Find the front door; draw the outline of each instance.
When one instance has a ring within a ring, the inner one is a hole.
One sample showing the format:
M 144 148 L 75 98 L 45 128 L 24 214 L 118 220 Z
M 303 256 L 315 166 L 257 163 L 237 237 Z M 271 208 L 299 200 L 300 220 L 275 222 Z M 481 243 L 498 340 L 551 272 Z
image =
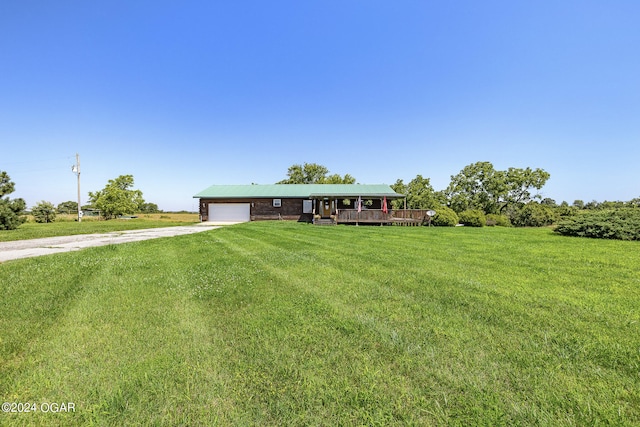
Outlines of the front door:
M 321 202 L 321 216 L 324 218 L 329 218 L 331 215 L 332 211 L 333 201 L 328 199 L 323 199 Z

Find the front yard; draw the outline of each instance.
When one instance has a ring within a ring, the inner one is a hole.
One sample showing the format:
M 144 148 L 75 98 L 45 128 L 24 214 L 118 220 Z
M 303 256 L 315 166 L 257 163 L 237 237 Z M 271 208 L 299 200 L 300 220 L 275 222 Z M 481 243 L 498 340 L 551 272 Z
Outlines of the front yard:
M 163 425 L 634 425 L 640 424 L 640 289 L 638 243 L 560 237 L 546 229 L 357 227 L 318 227 L 306 224 L 272 222 L 244 224 L 187 236 L 111 246 L 0 264 L 3 297 L 0 303 L 0 396 L 4 402 L 74 402 L 75 413 L 1 413 L 0 425 L 158 424 Z

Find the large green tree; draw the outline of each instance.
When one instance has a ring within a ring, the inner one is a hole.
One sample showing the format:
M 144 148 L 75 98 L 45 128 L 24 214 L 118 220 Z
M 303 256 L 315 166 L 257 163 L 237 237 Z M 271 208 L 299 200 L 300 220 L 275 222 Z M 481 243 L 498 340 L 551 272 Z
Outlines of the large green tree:
M 477 162 L 466 166 L 456 175 L 451 177 L 451 182 L 445 191 L 449 204 L 456 212 L 460 212 L 471 209 L 480 209 L 487 214 L 494 213 L 500 213 L 513 206 L 520 206 L 540 196 L 531 194 L 533 189 L 540 190 L 549 178 L 550 174 L 542 169 L 532 169 L 528 167 L 524 169 L 511 167 L 505 171 L 496 170 L 490 162 Z
M 390 186 L 396 193 L 400 194 L 407 195 L 407 186 L 402 179 L 397 179 L 395 183 Z M 393 209 L 400 209 L 404 208 L 405 199 L 395 199 L 391 201 L 391 205 Z
M 549 173 L 540 168 L 532 169 L 528 167 L 524 169 L 510 167 L 505 173 L 505 179 L 506 193 L 503 197 L 503 202 L 500 206 L 501 211 L 511 204 L 522 204 L 527 203 L 536 198 L 541 198 L 538 194 L 533 195 L 532 190 L 539 190 L 543 187 L 550 177 Z
M 11 199 L 6 195 L 13 193 L 15 189 L 15 185 L 11 180 L 7 172 L 1 170 L 0 175 L 0 230 L 10 230 L 15 229 L 21 225 L 27 218 L 23 215 L 26 207 L 26 202 L 21 198 Z
M 117 178 L 109 181 L 103 190 L 95 192 L 89 192 L 89 196 L 91 205 L 100 210 L 102 216 L 106 219 L 111 219 L 120 215 L 131 214 L 139 211 L 144 202 L 141 191 L 133 189 L 134 179 L 132 175 L 122 175 Z
M 287 174 L 288 178 L 278 182 L 278 184 L 352 184 L 356 183 L 356 179 L 347 173 L 343 176 L 336 174 L 328 175 L 329 171 L 327 167 L 314 163 L 304 163 L 303 165 L 295 164 L 289 167 Z
M 391 187 L 395 192 L 406 195 L 406 204 L 408 209 L 432 209 L 436 210 L 445 203 L 445 199 L 442 193 L 435 191 L 430 183 L 430 178 L 425 178 L 421 175 L 418 175 L 406 185 L 400 178 Z M 400 199 L 392 201 L 393 209 L 399 209 L 404 207 L 404 201 Z
M 456 175 L 451 177 L 451 182 L 445 191 L 451 208 L 458 213 L 468 210 L 476 209 L 480 209 L 487 213 L 494 213 L 499 210 L 498 203 L 500 196 L 506 193 L 506 187 L 504 183 L 504 173 L 497 171 L 490 162 L 478 162 L 466 166 Z

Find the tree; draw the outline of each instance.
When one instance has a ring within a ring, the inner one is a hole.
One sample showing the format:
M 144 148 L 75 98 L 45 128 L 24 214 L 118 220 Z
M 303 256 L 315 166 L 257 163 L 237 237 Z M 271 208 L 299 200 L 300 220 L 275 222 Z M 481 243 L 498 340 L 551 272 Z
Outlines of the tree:
M 90 202 L 93 206 L 101 211 L 101 215 L 107 220 L 111 219 L 120 215 L 135 213 L 139 211 L 140 207 L 144 202 L 141 191 L 132 189 L 134 183 L 134 179 L 132 175 L 122 175 L 113 180 L 109 180 L 104 189 L 96 192 L 89 192 Z
M 418 175 L 406 185 L 402 179 L 398 179 L 391 187 L 395 192 L 406 196 L 406 207 L 409 209 L 437 209 L 446 204 L 446 197 L 443 192 L 436 192 L 430 183 L 430 178 L 425 178 L 421 175 Z M 400 209 L 404 208 L 404 200 L 400 199 L 396 199 L 391 202 L 393 209 Z
M 534 170 L 530 168 L 523 169 L 510 167 L 507 171 L 496 170 L 490 162 L 478 162 L 464 167 L 459 174 L 451 177 L 451 182 L 445 191 L 448 199 L 448 204 L 457 212 L 472 209 L 480 209 L 485 213 L 501 213 L 513 205 L 520 206 L 540 196 L 531 194 L 532 189 L 541 189 L 549 178 L 550 174 L 539 168 Z
M 327 176 L 319 183 L 328 184 L 354 184 L 356 183 L 356 179 L 352 176 L 349 174 L 345 174 L 344 177 L 343 177 L 338 174 L 333 174 L 328 176 Z
M 550 177 L 550 173 L 538 168 L 534 170 L 528 167 L 524 169 L 514 168 L 510 167 L 506 173 L 506 179 L 507 193 L 504 198 L 505 203 L 501 206 L 501 210 L 505 209 L 508 204 L 518 204 L 527 203 L 536 198 L 540 199 L 539 195 L 531 196 L 531 189 L 540 190 Z
M 451 208 L 458 213 L 468 210 L 479 209 L 486 213 L 497 213 L 499 210 L 498 202 L 501 196 L 506 194 L 506 189 L 504 172 L 496 171 L 490 162 L 478 162 L 466 166 L 455 176 L 451 176 L 451 182 L 445 191 Z
M 407 185 L 405 185 L 402 179 L 397 179 L 395 183 L 391 187 L 396 193 L 400 194 L 407 195 L 408 191 Z M 400 209 L 404 208 L 405 201 L 401 199 L 395 199 L 391 201 L 392 209 Z
M 598 209 L 600 204 L 598 201 L 594 200 L 592 200 L 584 205 L 584 209 L 589 210 L 593 210 Z
M 156 213 L 160 212 L 156 203 L 142 203 L 140 207 L 140 212 L 148 214 L 152 213 Z
M 585 205 L 584 201 L 579 199 L 574 200 L 574 201 L 572 206 L 576 207 L 578 209 L 584 209 Z
M 57 209 L 58 213 L 67 213 L 65 214 L 77 213 L 78 207 L 78 206 L 77 202 L 71 201 L 67 201 L 59 204 L 58 203 Z
M 625 202 L 619 201 L 606 201 L 605 199 L 605 201 L 601 203 L 598 205 L 598 209 L 621 209 L 625 207 Z
M 54 222 L 56 217 L 56 210 L 53 204 L 49 202 L 45 201 L 40 201 L 36 206 L 32 208 L 31 212 L 34 218 L 37 223 L 47 223 Z
M 438 197 L 438 193 L 434 190 L 430 183 L 430 178 L 423 178 L 422 175 L 418 175 L 413 179 L 412 179 L 406 187 L 406 192 L 405 192 L 407 199 L 407 208 L 412 209 L 434 209 L 442 205 L 443 200 Z
M 563 218 L 565 217 L 569 217 L 574 215 L 578 212 L 578 208 L 574 206 L 570 206 L 567 201 L 563 201 L 560 205 L 555 208 L 555 210 L 559 217 Z
M 0 174 L 0 230 L 10 230 L 15 229 L 21 225 L 26 219 L 23 214 L 26 207 L 25 201 L 21 198 L 13 199 L 13 200 L 6 196 L 14 192 L 15 188 L 15 184 L 10 179 L 9 175 L 4 170 Z
M 288 168 L 287 179 L 280 181 L 276 184 L 352 184 L 356 183 L 356 179 L 347 173 L 343 178 L 338 174 L 326 175 L 330 172 L 325 166 L 314 163 L 304 163 L 303 165 L 295 164 Z

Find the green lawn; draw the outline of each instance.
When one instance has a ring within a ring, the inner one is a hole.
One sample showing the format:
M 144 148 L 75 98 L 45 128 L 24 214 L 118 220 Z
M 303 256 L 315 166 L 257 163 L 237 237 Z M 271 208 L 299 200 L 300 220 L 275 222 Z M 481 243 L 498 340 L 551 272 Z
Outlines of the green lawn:
M 0 264 L 0 398 L 7 402 L 74 402 L 75 413 L 0 413 L 0 425 L 327 425 L 545 425 L 640 425 L 640 243 L 559 237 L 547 229 L 368 227 L 318 227 L 305 224 L 274 222 L 244 224 L 186 236 L 104 247 Z

